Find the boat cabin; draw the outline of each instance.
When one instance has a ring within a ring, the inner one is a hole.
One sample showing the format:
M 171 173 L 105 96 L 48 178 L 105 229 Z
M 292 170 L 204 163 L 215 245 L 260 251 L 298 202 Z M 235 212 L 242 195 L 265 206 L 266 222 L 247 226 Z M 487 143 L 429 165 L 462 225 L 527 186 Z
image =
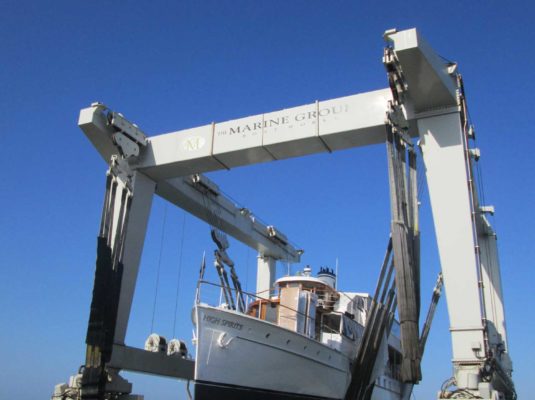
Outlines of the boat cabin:
M 250 304 L 246 314 L 276 324 L 281 327 L 309 337 L 338 350 L 345 352 L 356 352 L 355 342 L 359 342 L 363 332 L 366 312 L 370 297 L 366 294 L 338 292 L 336 288 L 336 276 L 333 270 L 328 268 L 321 268 L 317 276 L 312 276 L 311 268 L 307 266 L 303 271 L 291 276 L 282 277 L 275 282 L 275 295 L 269 299 L 259 299 Z

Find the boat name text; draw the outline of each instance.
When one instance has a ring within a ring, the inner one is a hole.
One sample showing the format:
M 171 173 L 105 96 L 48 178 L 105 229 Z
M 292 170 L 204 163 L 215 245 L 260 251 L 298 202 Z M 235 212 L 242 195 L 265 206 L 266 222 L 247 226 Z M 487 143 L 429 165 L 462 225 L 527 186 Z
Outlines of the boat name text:
M 204 315 L 202 320 L 212 324 L 221 326 L 228 327 L 238 330 L 242 330 L 243 326 L 243 325 L 237 322 L 233 321 L 231 321 L 208 315 Z

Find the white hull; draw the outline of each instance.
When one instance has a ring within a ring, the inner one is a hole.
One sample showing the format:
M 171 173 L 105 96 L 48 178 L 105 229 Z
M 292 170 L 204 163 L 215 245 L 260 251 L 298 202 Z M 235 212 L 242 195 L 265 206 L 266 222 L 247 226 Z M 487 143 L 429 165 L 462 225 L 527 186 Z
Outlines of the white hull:
M 197 351 L 195 371 L 196 391 L 196 400 L 203 400 L 217 393 L 228 391 L 227 395 L 237 399 L 290 399 L 294 398 L 307 399 L 343 399 L 350 380 L 350 360 L 342 353 L 305 336 L 283 328 L 271 323 L 233 311 L 200 304 L 195 307 L 197 346 Z M 384 387 L 376 387 L 372 399 L 391 400 L 399 399 L 400 386 L 398 382 L 382 375 L 376 382 Z
M 343 354 L 304 336 L 280 327 L 271 323 L 229 310 L 225 310 L 199 304 L 196 308 L 197 330 L 197 352 L 195 374 L 195 381 L 217 383 L 241 387 L 288 393 L 313 397 L 339 399 L 343 398 L 350 379 L 349 367 L 350 361 Z

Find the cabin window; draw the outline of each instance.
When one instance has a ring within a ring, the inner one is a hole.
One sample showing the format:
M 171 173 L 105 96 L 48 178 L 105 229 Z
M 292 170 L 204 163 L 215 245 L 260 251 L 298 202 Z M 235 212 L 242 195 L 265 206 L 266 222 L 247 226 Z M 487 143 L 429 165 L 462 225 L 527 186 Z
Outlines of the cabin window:
M 393 348 L 389 346 L 388 351 L 388 356 L 387 371 L 392 378 L 399 380 L 401 380 L 401 370 L 402 356 L 400 352 Z
M 322 318 L 322 329 L 324 332 L 331 333 L 340 333 L 340 327 L 341 315 L 337 314 L 324 314 Z

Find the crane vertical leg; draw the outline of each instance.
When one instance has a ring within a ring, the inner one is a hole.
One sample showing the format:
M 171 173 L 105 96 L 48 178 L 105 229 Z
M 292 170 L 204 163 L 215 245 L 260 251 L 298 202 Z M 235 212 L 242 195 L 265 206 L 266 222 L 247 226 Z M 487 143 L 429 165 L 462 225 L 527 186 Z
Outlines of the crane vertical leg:
M 93 295 L 86 339 L 87 347 L 86 358 L 81 381 L 81 395 L 83 399 L 105 399 L 106 393 L 129 394 L 132 386 L 119 376 L 117 369 L 108 367 L 115 344 L 123 345 L 141 256 L 148 218 L 155 186 L 152 181 L 140 173 L 136 173 L 131 176 L 122 169 L 114 157 L 107 178 L 106 192 L 97 247 L 97 257 Z
M 473 214 L 466 159 L 467 155 L 464 142 L 460 113 L 454 112 L 449 114 L 418 119 L 421 146 L 425 167 L 439 253 L 447 299 L 453 353 L 455 376 L 457 387 L 476 390 L 478 385 L 479 370 L 486 355 L 484 327 L 480 282 L 476 255 L 477 251 L 473 227 Z
M 257 284 L 256 288 L 257 296 L 261 298 L 269 299 L 274 286 L 276 271 L 276 259 L 266 256 L 258 255 L 257 276 Z
M 135 171 L 133 179 L 133 190 L 134 194 L 132 202 L 124 244 L 123 257 L 124 270 L 121 285 L 121 295 L 119 300 L 119 304 L 114 341 L 115 344 L 124 344 L 125 337 L 139 268 L 152 201 L 155 188 L 155 182 L 143 174 Z

